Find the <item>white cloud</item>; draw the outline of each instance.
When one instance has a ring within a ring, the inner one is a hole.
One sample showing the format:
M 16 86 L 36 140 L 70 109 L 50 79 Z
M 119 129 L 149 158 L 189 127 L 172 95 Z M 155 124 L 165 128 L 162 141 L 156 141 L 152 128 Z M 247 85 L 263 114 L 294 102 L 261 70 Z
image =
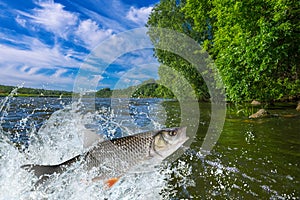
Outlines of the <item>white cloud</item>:
M 31 67 L 27 65 L 23 65 L 25 66 L 21 67 L 20 72 L 28 75 L 32 75 L 36 74 L 36 72 L 40 69 L 37 67 Z
M 131 82 L 131 80 L 127 78 L 126 78 L 123 80 L 125 84 L 126 82 L 127 84 Z
M 132 6 L 127 14 L 126 18 L 138 24 L 142 25 L 146 24 L 146 23 L 148 19 L 149 15 L 151 12 L 153 8 L 152 6 L 148 7 L 136 8 Z
M 151 49 L 143 49 L 132 52 L 129 52 L 121 57 L 115 61 L 118 64 L 123 65 L 136 66 L 143 65 L 149 63 L 158 63 L 158 62 L 155 57 L 151 56 L 153 55 L 153 50 Z
M 1 83 L 6 83 L 12 85 L 20 84 L 25 81 L 25 86 L 36 87 L 40 87 L 41 83 L 48 83 L 59 89 L 61 87 L 71 88 L 74 82 L 75 74 L 71 75 L 71 71 L 82 66 L 84 69 L 96 72 L 101 71 L 98 66 L 100 59 L 104 64 L 114 62 L 117 57 L 140 48 L 150 47 L 151 44 L 141 36 L 133 32 L 126 38 L 130 41 L 123 41 L 124 38 L 117 37 L 117 33 L 138 26 L 143 26 L 146 22 L 152 7 L 136 8 L 132 6 L 128 12 L 128 5 L 123 5 L 121 1 L 117 4 L 115 3 L 92 1 L 93 5 L 98 5 L 97 9 L 89 9 L 81 4 L 73 4 L 78 5 L 78 9 L 70 11 L 65 8 L 62 4 L 53 2 L 53 0 L 45 1 L 34 0 L 33 2 L 38 6 L 30 10 L 18 10 L 7 7 L 9 12 L 14 15 L 16 24 L 21 26 L 27 30 L 26 32 L 15 30 L 7 30 L 0 32 L 0 37 L 5 41 L 0 44 L 0 62 L 1 68 L 0 79 Z M 130 65 L 132 64 L 137 65 L 145 63 L 151 63 L 150 55 L 145 54 L 140 58 L 136 57 L 127 59 L 124 64 Z M 92 56 L 83 66 L 82 62 L 87 55 L 89 51 L 110 36 L 115 39 L 110 40 L 109 46 L 104 44 L 94 52 L 91 52 Z M 101 80 L 102 76 L 96 76 L 83 81 L 91 84 L 95 84 Z M 80 16 L 90 17 L 90 19 L 84 19 Z M 135 74 L 136 77 L 142 74 Z M 108 6 L 98 6 L 103 4 Z M 52 36 L 48 37 L 50 32 Z M 84 51 L 82 47 L 87 48 Z M 102 47 L 111 47 L 106 49 Z M 131 78 L 131 82 L 135 81 Z
M 51 78 L 59 78 L 63 76 L 61 75 L 65 73 L 69 71 L 66 69 L 57 69 L 53 75 L 51 75 Z
M 32 15 L 22 12 L 21 13 L 26 16 L 32 19 L 32 22 L 42 25 L 46 30 L 50 31 L 59 36 L 63 38 L 66 38 L 70 31 L 72 31 L 72 27 L 76 25 L 78 20 L 78 18 L 76 14 L 67 11 L 63 9 L 65 7 L 64 6 L 58 3 L 50 2 L 44 2 L 38 4 L 42 7 L 40 8 L 35 8 Z
M 117 88 L 125 88 L 132 85 L 136 85 L 140 84 L 144 81 L 151 79 L 158 79 L 158 72 L 157 74 L 159 64 L 156 62 L 152 63 L 149 63 L 133 67 L 129 70 L 125 72 L 121 73 L 118 74 L 120 74 L 118 82 L 116 83 L 114 87 Z
M 15 20 L 17 20 L 15 21 L 23 27 L 26 27 L 26 20 L 22 18 L 18 15 Z
M 98 24 L 90 19 L 82 21 L 81 21 L 76 32 L 75 33 L 88 47 L 90 49 L 94 48 L 97 45 L 102 41 L 112 35 L 113 31 L 110 29 L 105 30 L 99 28 Z
M 59 66 L 70 67 L 78 67 L 80 64 L 80 62 L 74 59 L 70 60 L 69 57 L 65 56 L 63 51 L 57 44 L 53 47 L 48 47 L 36 39 L 33 39 L 31 45 L 31 49 L 19 49 L 5 45 L 2 45 L 0 49 L 0 63 L 5 64 L 11 63 L 12 64 L 21 66 L 26 65 L 33 67 L 44 68 L 51 68 Z
M 60 77 L 62 76 L 57 77 L 53 76 L 50 79 L 48 75 L 32 73 L 31 73 L 30 69 L 28 72 L 24 71 L 23 71 L 26 67 L 21 69 L 21 70 L 16 66 L 8 64 L 9 65 L 2 65 L 1 68 L 1 84 L 12 85 L 19 85 L 23 83 L 24 83 L 24 87 L 34 87 L 39 88 L 43 87 L 47 85 L 46 89 L 51 89 L 68 90 L 73 87 L 72 86 L 75 80 L 71 77 Z M 37 70 L 37 68 L 32 68 L 33 70 Z
M 17 23 L 24 27 L 29 28 L 35 31 L 39 27 L 51 32 L 56 36 L 76 43 L 76 42 L 81 41 L 84 47 L 90 50 L 100 43 L 102 41 L 113 34 L 113 29 L 101 29 L 98 24 L 94 21 L 90 19 L 84 20 L 80 20 L 77 13 L 64 10 L 64 6 L 58 3 L 50 2 L 44 2 L 39 4 L 40 8 L 34 8 L 30 14 L 22 11 L 18 11 L 19 14 L 16 19 Z M 25 27 L 29 22 L 30 26 Z
M 100 80 L 101 80 L 104 78 L 100 75 L 93 75 L 89 74 L 85 76 L 81 75 L 82 76 L 77 76 L 74 82 L 73 89 L 74 92 L 81 92 L 96 91 L 98 85 Z
M 105 63 L 110 64 L 114 62 L 116 62 L 119 64 L 125 63 L 129 64 L 129 60 L 124 59 L 123 61 L 119 60 L 116 61 L 119 57 L 124 55 L 125 54 L 144 49 L 152 48 L 153 46 L 147 34 L 146 35 L 147 29 L 145 28 L 140 28 L 136 29 L 133 29 L 129 31 L 116 34 L 111 37 L 107 40 L 106 40 L 98 47 L 91 52 L 89 60 L 93 60 L 92 59 L 96 60 L 96 58 L 100 59 Z M 152 53 L 153 55 L 153 52 L 149 52 L 151 53 L 144 56 L 153 58 Z
M 15 45 L 11 46 L 2 43 L 0 50 L 0 55 L 1 71 L 0 76 L 1 84 L 16 85 L 24 82 L 26 87 L 41 87 L 41 84 L 49 83 L 50 89 L 71 89 L 74 81 L 71 75 L 66 75 L 68 68 L 78 68 L 81 64 L 80 60 L 83 60 L 86 55 L 75 51 L 71 49 L 64 49 L 58 44 L 54 44 L 54 46 L 49 46 L 37 39 L 32 37 L 16 35 L 7 35 L 6 39 Z M 45 70 L 50 71 L 52 75 L 44 74 Z M 15 46 L 27 47 L 25 48 L 16 48 Z
M 112 4 L 111 2 L 107 2 L 107 4 L 102 6 L 102 10 L 103 8 L 107 8 L 106 9 L 105 13 L 108 15 L 102 15 L 96 12 L 83 7 L 79 5 L 74 2 L 75 5 L 78 5 L 78 9 L 83 13 L 88 16 L 89 16 L 89 18 L 94 20 L 103 27 L 107 28 L 111 28 L 115 31 L 113 32 L 119 32 L 126 31 L 126 29 L 124 26 L 124 24 L 121 20 L 125 19 L 122 11 L 119 10 L 123 8 L 117 8 L 118 12 L 113 12 L 114 8 L 111 8 Z M 99 2 L 93 1 L 95 4 L 99 4 Z M 105 3 L 107 1 L 101 1 L 101 3 Z

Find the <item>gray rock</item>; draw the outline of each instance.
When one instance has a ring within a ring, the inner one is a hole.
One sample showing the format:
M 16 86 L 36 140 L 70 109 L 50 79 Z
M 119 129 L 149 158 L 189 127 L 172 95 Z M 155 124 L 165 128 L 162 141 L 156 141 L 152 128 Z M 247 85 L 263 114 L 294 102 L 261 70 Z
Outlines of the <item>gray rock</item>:
M 251 102 L 251 106 L 252 105 L 256 106 L 261 105 L 261 102 L 257 101 L 258 100 L 254 100 Z
M 270 113 L 264 109 L 261 109 L 259 110 L 255 113 L 249 116 L 250 119 L 260 118 L 270 116 Z

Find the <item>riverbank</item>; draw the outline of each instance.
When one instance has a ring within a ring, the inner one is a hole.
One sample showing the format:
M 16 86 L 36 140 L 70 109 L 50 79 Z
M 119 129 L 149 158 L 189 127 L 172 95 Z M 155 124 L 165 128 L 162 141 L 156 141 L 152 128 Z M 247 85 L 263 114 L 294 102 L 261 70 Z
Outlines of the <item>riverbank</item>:
M 61 98 L 67 98 L 72 97 L 72 94 L 67 94 L 55 95 L 51 95 L 35 94 L 16 94 L 13 96 L 18 97 L 46 97 Z M 7 93 L 0 93 L 0 97 L 5 97 L 11 94 Z
M 121 89 L 112 90 L 108 88 L 101 89 L 96 92 L 85 95 L 84 97 L 97 98 L 111 98 L 112 96 L 116 98 L 128 98 L 128 93 L 130 97 L 137 98 L 153 98 L 172 99 L 176 100 L 176 97 L 169 91 L 161 92 L 157 92 L 158 84 L 154 83 L 152 79 L 137 86 L 132 86 L 127 88 Z M 287 107 L 297 109 L 295 110 L 300 111 L 300 93 L 299 95 L 289 96 L 284 97 L 278 100 L 275 100 L 271 102 L 266 102 L 254 100 L 252 102 L 248 101 L 237 103 L 228 101 L 227 104 L 229 109 L 234 113 L 243 113 L 243 116 L 249 116 L 255 113 L 260 109 L 268 109 L 273 107 L 276 105 L 287 105 L 282 107 L 283 109 Z M 19 88 L 12 96 L 19 97 L 42 97 L 65 98 L 69 98 L 73 96 L 79 96 L 70 91 L 54 90 L 50 90 L 30 88 Z M 0 85 L 0 97 L 5 97 L 12 94 L 11 92 L 18 87 L 14 86 L 8 86 Z M 209 100 L 206 101 L 202 99 L 198 102 L 209 102 Z M 166 87 L 162 89 L 167 90 Z
M 0 97 L 5 97 L 13 93 L 14 93 L 13 95 L 17 97 L 70 97 L 72 96 L 72 92 L 59 90 L 51 90 L 41 89 L 31 88 L 21 87 L 19 88 L 15 86 L 10 86 L 0 85 Z M 14 90 L 17 88 L 17 89 L 15 92 Z

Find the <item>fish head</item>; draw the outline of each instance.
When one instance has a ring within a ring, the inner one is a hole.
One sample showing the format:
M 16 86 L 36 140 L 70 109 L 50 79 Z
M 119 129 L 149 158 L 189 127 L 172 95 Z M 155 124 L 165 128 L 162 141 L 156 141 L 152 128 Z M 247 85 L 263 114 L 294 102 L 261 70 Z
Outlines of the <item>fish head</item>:
M 179 148 L 189 139 L 186 135 L 186 127 L 181 127 L 179 128 L 169 128 L 160 130 L 154 134 L 153 142 L 151 150 L 151 155 L 157 155 L 161 158 L 164 159 L 172 154 Z

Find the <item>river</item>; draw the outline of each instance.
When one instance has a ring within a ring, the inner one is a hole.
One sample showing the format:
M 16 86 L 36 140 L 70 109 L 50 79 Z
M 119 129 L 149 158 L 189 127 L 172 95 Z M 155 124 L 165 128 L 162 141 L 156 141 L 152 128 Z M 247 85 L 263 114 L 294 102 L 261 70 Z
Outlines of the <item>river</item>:
M 91 183 L 87 181 L 91 175 L 80 170 L 79 166 L 69 170 L 60 176 L 55 176 L 52 181 L 42 188 L 36 190 L 32 190 L 36 178 L 19 167 L 28 163 L 51 164 L 59 163 L 84 151 L 80 134 L 87 129 L 109 138 L 119 137 L 149 130 L 171 127 L 180 125 L 182 116 L 180 103 L 172 100 L 150 99 L 96 99 L 94 107 L 83 102 L 66 98 L 19 98 L 8 97 L 0 99 L 1 124 L 0 131 L 0 199 L 128 199 L 300 199 L 300 117 L 292 104 L 279 104 L 269 108 L 270 112 L 279 116 L 260 119 L 248 119 L 247 115 L 228 106 L 224 125 L 219 140 L 206 157 L 201 154 L 201 147 L 206 135 L 211 119 L 211 105 L 207 103 L 199 103 L 200 116 L 198 120 L 199 124 L 191 124 L 191 127 L 196 127 L 196 132 L 185 152 L 154 170 L 140 173 L 131 173 L 124 175 L 118 183 L 110 189 L 103 189 L 103 183 Z M 259 108 L 248 107 L 248 111 L 254 111 Z

